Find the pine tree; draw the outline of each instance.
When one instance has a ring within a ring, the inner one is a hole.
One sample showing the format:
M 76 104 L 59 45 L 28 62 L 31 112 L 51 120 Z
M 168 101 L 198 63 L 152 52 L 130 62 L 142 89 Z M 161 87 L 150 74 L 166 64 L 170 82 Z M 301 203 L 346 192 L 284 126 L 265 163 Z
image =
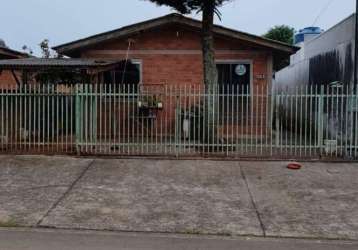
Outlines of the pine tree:
M 202 12 L 202 33 L 201 38 L 202 44 L 203 62 L 204 82 L 208 95 L 208 99 L 206 102 L 206 108 L 205 123 L 208 124 L 207 132 L 206 139 L 214 142 L 217 140 L 216 135 L 216 126 L 215 124 L 217 112 L 217 106 L 216 93 L 218 77 L 217 69 L 215 64 L 214 41 L 213 31 L 214 23 L 214 19 L 215 15 L 222 17 L 218 9 L 224 4 L 222 3 L 233 0 L 181 0 L 183 1 L 175 0 L 148 0 L 159 5 L 163 5 L 168 6 L 181 13 L 182 14 L 189 14 L 193 12 Z

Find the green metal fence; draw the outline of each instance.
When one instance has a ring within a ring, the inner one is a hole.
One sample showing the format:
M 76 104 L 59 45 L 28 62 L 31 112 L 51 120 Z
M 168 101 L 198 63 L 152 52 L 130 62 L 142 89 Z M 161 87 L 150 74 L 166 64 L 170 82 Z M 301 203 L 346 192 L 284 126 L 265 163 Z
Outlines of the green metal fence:
M 242 158 L 250 157 L 259 158 L 279 158 L 315 159 L 320 158 L 358 160 L 358 87 L 342 87 L 309 86 L 273 92 L 263 87 L 242 87 L 238 85 L 222 85 L 217 87 L 213 94 L 207 94 L 203 85 L 143 85 L 139 86 L 131 85 L 96 84 L 56 85 L 40 85 L 9 86 L 0 89 L 0 153 L 36 154 L 64 154 L 137 156 L 166 156 L 185 157 L 196 156 Z

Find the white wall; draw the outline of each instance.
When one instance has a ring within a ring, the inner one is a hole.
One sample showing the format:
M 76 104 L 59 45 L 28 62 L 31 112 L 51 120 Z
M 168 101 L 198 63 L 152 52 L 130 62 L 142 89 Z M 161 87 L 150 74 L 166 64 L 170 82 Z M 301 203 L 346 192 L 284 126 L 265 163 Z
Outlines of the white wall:
M 353 79 L 353 72 L 351 69 L 353 62 L 352 60 L 349 64 L 346 59 L 349 55 L 354 61 L 354 45 L 355 37 L 354 39 L 355 29 L 355 15 L 352 15 L 325 32 L 313 39 L 308 41 L 301 45 L 303 47 L 296 54 L 291 57 L 291 65 L 276 73 L 275 75 L 274 88 L 275 90 L 288 89 L 298 86 L 302 86 L 309 85 L 310 77 L 312 68 L 310 66 L 311 59 L 312 59 L 320 55 L 324 56 L 327 53 L 337 51 L 339 55 L 339 63 L 342 74 L 339 78 L 334 80 L 344 81 L 344 76 L 345 72 L 350 72 L 351 76 L 351 82 L 346 84 L 352 83 Z M 346 50 L 350 44 L 351 46 L 351 51 Z M 327 72 L 322 72 L 322 79 Z M 322 84 L 319 82 L 313 84 Z M 329 83 L 322 83 L 327 84 Z

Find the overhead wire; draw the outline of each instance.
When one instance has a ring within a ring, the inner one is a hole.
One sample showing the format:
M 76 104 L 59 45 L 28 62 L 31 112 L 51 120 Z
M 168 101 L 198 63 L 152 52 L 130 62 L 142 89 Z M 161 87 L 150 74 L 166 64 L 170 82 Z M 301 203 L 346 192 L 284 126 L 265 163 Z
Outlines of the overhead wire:
M 315 19 L 312 25 L 313 26 L 315 26 L 318 21 L 321 17 L 328 9 L 335 0 L 332 0 L 328 1 L 326 5 L 324 5 Z

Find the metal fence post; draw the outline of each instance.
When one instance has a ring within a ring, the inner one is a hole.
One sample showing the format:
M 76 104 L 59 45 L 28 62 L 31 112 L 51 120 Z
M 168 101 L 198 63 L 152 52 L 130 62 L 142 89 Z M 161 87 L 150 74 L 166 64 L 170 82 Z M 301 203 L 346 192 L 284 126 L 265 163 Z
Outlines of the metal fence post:
M 281 129 L 280 128 L 281 124 L 280 123 L 280 119 L 279 115 L 280 115 L 279 109 L 280 101 L 280 95 L 273 95 L 275 100 L 275 106 L 274 110 L 275 114 L 275 127 L 276 125 L 275 142 L 276 146 L 279 147 L 280 145 L 280 133 Z
M 320 87 L 320 91 L 318 99 L 318 129 L 317 133 L 318 145 L 319 151 L 322 152 L 323 138 L 323 122 L 324 104 L 324 87 L 322 84 Z
M 181 122 L 180 105 L 180 100 L 179 96 L 176 96 L 175 119 L 175 143 L 174 141 L 175 147 L 175 153 L 176 157 L 179 157 L 180 143 L 180 134 Z M 179 150 L 178 148 L 179 146 Z
M 79 156 L 81 152 L 81 137 L 82 135 L 81 130 L 82 126 L 81 122 L 82 118 L 81 105 L 81 96 L 80 91 L 81 93 L 81 88 L 80 84 L 76 84 L 75 87 L 75 117 L 76 115 L 75 124 L 75 135 L 76 151 Z
M 97 91 L 96 87 L 97 87 L 96 85 L 91 87 L 92 92 L 91 90 L 92 100 L 91 98 L 92 106 L 92 125 L 93 123 L 92 130 L 92 140 L 93 145 L 97 146 Z

